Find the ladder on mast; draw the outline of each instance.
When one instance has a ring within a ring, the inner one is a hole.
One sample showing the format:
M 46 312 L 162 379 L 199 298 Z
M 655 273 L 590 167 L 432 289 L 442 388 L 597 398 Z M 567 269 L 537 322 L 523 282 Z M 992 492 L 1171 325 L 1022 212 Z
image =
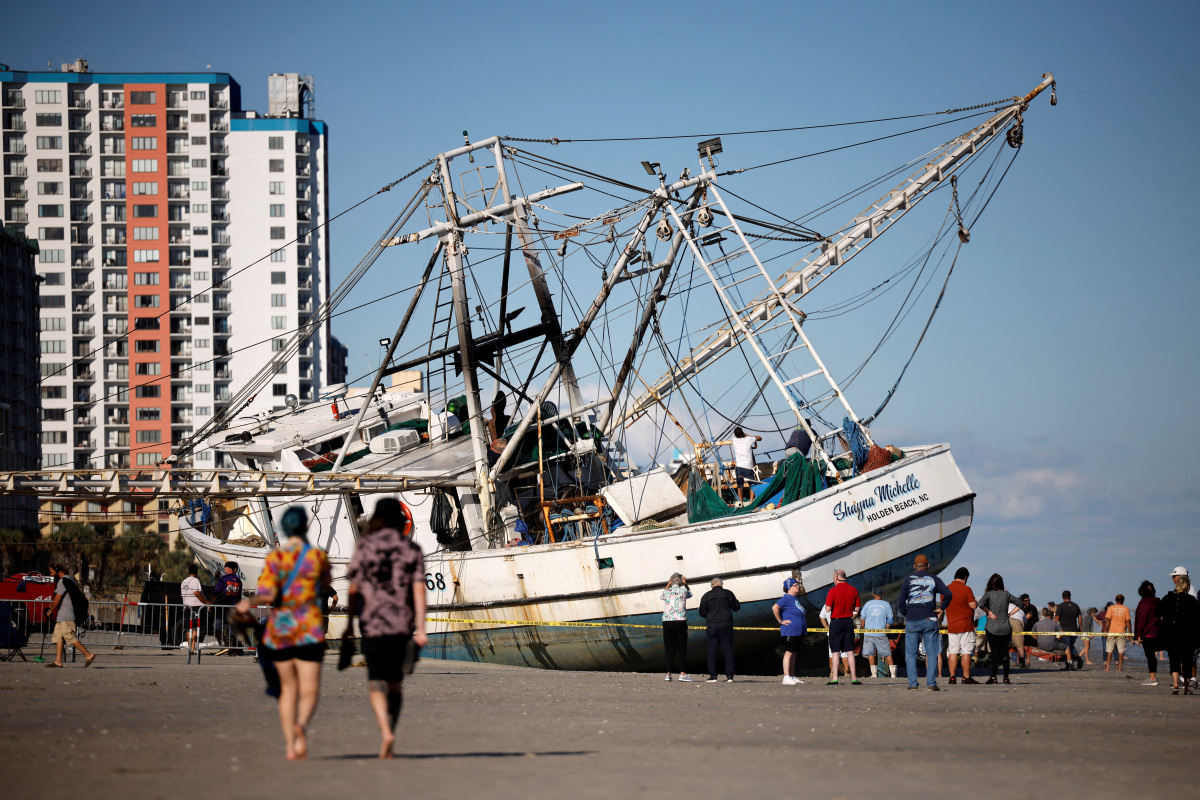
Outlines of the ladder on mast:
M 826 367 L 803 328 L 804 314 L 790 303 L 766 269 L 710 178 L 706 190 L 707 198 L 696 208 L 695 220 L 704 209 L 713 217 L 722 217 L 728 224 L 699 236 L 693 227 L 685 225 L 673 203 L 665 206 L 677 230 L 681 231 L 696 261 L 713 285 L 729 321 L 728 331 L 749 344 L 769 377 L 811 439 L 815 454 L 819 454 L 832 471 L 832 463 L 821 444 L 820 439 L 806 421 L 805 412 L 817 404 L 837 400 L 870 444 L 870 434 L 859 420 L 838 384 Z M 814 368 L 795 377 L 788 377 L 783 370 L 783 362 L 789 356 L 799 357 L 808 354 Z M 774 354 L 764 337 L 775 331 L 793 334 L 800 342 Z M 806 399 L 795 386 L 819 375 L 829 387 L 814 398 Z M 747 303 L 742 300 L 745 288 L 756 288 L 754 299 Z M 734 248 L 728 253 L 720 244 L 727 240 L 724 234 L 731 234 Z M 719 257 L 710 257 L 709 251 L 715 247 L 720 253 Z M 737 341 L 731 337 L 728 346 L 732 347 Z

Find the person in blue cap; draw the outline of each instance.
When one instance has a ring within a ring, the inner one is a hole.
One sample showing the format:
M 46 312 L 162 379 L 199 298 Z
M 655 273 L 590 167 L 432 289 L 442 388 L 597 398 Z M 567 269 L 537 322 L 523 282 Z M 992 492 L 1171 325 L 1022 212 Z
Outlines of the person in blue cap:
M 783 584 L 784 595 L 772 606 L 772 611 L 780 626 L 783 648 L 783 685 L 795 685 L 804 683 L 796 677 L 798 663 L 798 654 L 803 637 L 807 634 L 806 613 L 798 598 L 802 584 L 796 578 L 787 578 Z

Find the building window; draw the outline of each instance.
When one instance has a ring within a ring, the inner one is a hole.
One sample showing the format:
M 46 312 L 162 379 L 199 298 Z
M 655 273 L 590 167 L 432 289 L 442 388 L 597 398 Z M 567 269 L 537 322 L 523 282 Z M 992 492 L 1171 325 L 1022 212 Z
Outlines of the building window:
M 36 139 L 36 145 L 37 149 L 62 149 L 62 136 L 38 136 Z
M 207 136 L 192 136 L 191 139 L 191 145 L 205 145 L 207 142 Z
M 270 217 L 285 217 L 285 204 L 270 204 Z
M 41 389 L 41 397 L 43 400 L 52 399 L 66 399 L 66 394 L 65 387 L 61 386 L 53 387 L 49 387 L 43 386 Z
M 284 149 L 284 138 L 280 136 L 269 137 L 269 149 L 274 150 L 280 150 Z
M 135 227 L 133 230 L 135 240 L 159 240 L 159 229 L 155 227 Z M 158 284 L 158 276 L 154 274 L 154 284 Z M 151 273 L 138 273 L 139 276 L 147 275 L 151 275 Z
M 270 258 L 272 262 L 286 262 L 286 250 L 278 250 L 272 251 Z
M 269 172 L 284 172 L 284 159 L 271 159 L 269 162 Z
M 199 394 L 206 394 L 211 392 L 211 386 L 208 384 L 194 384 L 194 391 Z
M 138 430 L 136 436 L 137 443 L 157 443 L 161 442 L 161 431 L 157 430 Z
M 66 327 L 66 317 L 40 317 L 40 331 L 65 331 Z
M 59 272 L 42 273 L 43 284 L 49 286 L 59 286 L 64 285 L 65 278 L 64 277 L 65 273 Z
M 135 274 L 135 285 L 160 285 L 160 274 L 152 272 L 140 272 Z M 134 237 L 137 238 L 157 238 L 158 230 L 153 228 L 143 228 L 141 229 L 135 229 L 135 232 L 139 230 L 146 231 L 151 231 L 156 235 L 145 237 Z
M 271 316 L 271 328 L 275 330 L 282 330 L 287 328 L 287 320 L 286 316 Z
M 39 240 L 45 241 L 46 240 L 65 240 L 65 229 L 60 227 L 58 228 L 46 228 L 39 228 Z
M 271 307 L 286 307 L 286 294 L 281 293 L 271 294 Z
M 161 396 L 161 387 L 157 385 L 144 385 L 136 387 L 135 394 L 136 398 L 157 398 Z
M 160 342 L 157 340 L 137 340 L 135 343 L 135 352 L 141 353 L 148 352 L 160 352 Z
M 161 327 L 158 318 L 154 317 L 139 317 L 135 319 L 134 330 L 157 330 Z
M 142 204 L 133 206 L 133 218 L 154 218 L 158 217 L 158 205 L 153 205 Z
M 42 308 L 65 308 L 66 306 L 64 296 L 59 295 L 57 296 L 43 296 L 38 299 Z M 43 255 L 47 251 L 42 251 Z
M 42 445 L 65 444 L 67 440 L 66 435 L 66 431 L 43 431 L 40 435 L 40 441 Z
M 131 145 L 133 150 L 157 150 L 157 137 L 132 137 L 132 143 Z
M 157 408 L 140 408 L 136 410 L 136 418 L 141 421 L 156 421 L 161 419 L 161 409 Z
M 131 127 L 156 127 L 157 123 L 156 114 L 130 114 L 130 123 Z
M 66 350 L 66 344 L 65 340 L 43 340 L 40 341 L 40 351 L 43 355 L 50 354 L 65 354 Z
M 193 347 L 201 349 L 210 347 L 210 339 L 199 338 L 193 340 Z
M 46 104 L 61 103 L 61 90 L 37 90 L 35 93 L 35 102 L 39 104 Z
M 41 250 L 40 257 L 40 263 L 65 263 L 65 250 Z M 63 303 L 54 304 L 45 302 L 53 298 L 42 298 L 42 307 L 64 307 Z
M 280 271 L 271 272 L 271 284 L 286 284 L 286 272 Z
M 287 388 L 287 384 L 273 384 L 272 388 L 273 396 L 279 397 L 282 396 L 286 396 L 288 393 Z
M 132 193 L 136 196 L 158 195 L 158 182 L 134 182 L 132 185 Z
M 278 182 L 269 182 L 269 193 L 273 195 L 282 195 L 285 193 L 284 188 L 284 182 L 278 180 Z
M 202 168 L 207 166 L 207 158 L 197 158 L 191 160 L 191 167 L 198 167 Z
M 192 213 L 208 213 L 208 204 L 202 204 L 198 203 L 192 205 Z
M 134 173 L 158 172 L 158 159 L 133 159 L 131 168 Z M 135 194 L 137 193 L 135 187 Z
M 139 466 L 153 466 L 158 463 L 159 455 L 156 453 L 136 453 L 136 464 Z
M 155 308 L 160 307 L 160 297 L 157 295 L 135 295 L 134 308 Z
M 286 237 L 286 228 L 281 226 L 279 227 L 270 227 L 270 238 L 273 240 L 280 240 Z
M 207 120 L 207 115 L 204 113 L 192 113 L 190 116 L 190 122 L 203 123 Z
M 130 105 L 154 105 L 156 102 L 156 91 L 130 91 Z
M 39 113 L 35 115 L 37 126 L 62 126 L 62 113 Z
M 208 97 L 206 91 L 202 90 L 194 90 L 190 92 L 190 99 L 195 100 L 204 100 Z
M 39 217 L 63 217 L 63 205 L 59 204 L 57 205 L 39 205 Z
M 271 346 L 272 352 L 278 352 L 284 349 L 286 345 L 286 340 L 277 338 L 271 340 Z
M 66 465 L 70 454 L 62 453 L 48 453 L 41 456 L 42 469 Z
M 58 195 L 63 194 L 63 182 L 55 181 L 53 182 L 38 182 L 38 190 L 40 194 L 53 195 Z
M 201 191 L 208 191 L 208 185 L 207 181 L 192 181 L 191 186 L 192 190 Z
M 37 159 L 36 167 L 38 172 L 63 172 L 63 164 L 62 159 Z
M 155 263 L 160 261 L 160 251 L 157 249 L 147 249 L 143 250 L 134 250 L 134 263 Z
M 194 414 L 197 416 L 211 416 L 211 411 L 210 407 L 204 406 L 195 406 L 194 409 Z

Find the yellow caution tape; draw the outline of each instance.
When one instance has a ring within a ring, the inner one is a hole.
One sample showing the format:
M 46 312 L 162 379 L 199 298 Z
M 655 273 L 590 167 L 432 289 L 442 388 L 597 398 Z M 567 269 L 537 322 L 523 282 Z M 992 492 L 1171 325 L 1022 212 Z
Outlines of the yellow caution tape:
M 497 625 L 539 627 L 618 627 L 627 628 L 660 629 L 660 625 L 607 622 L 571 621 L 567 622 L 545 621 L 462 618 L 427 617 L 425 621 L 453 624 L 480 625 Z M 1093 637 L 1118 636 L 1132 638 L 1132 634 L 1059 632 L 1043 633 L 1027 631 L 1023 633 L 1034 636 L 1041 635 Z M 897 635 L 905 632 L 901 629 L 862 629 L 854 628 L 854 633 Z M 780 626 L 762 627 L 740 627 L 735 626 L 733 630 L 752 631 L 778 631 Z M 809 628 L 808 634 L 828 634 L 827 628 Z M 947 630 L 942 628 L 939 633 L 946 634 Z

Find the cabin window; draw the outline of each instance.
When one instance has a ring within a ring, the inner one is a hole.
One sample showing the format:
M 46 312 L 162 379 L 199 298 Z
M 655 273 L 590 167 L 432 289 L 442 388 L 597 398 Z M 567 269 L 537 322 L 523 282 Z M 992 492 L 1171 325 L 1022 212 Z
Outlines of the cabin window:
M 737 547 L 735 542 L 727 542 L 725 543 L 718 543 L 718 550 L 719 554 L 735 552 Z

